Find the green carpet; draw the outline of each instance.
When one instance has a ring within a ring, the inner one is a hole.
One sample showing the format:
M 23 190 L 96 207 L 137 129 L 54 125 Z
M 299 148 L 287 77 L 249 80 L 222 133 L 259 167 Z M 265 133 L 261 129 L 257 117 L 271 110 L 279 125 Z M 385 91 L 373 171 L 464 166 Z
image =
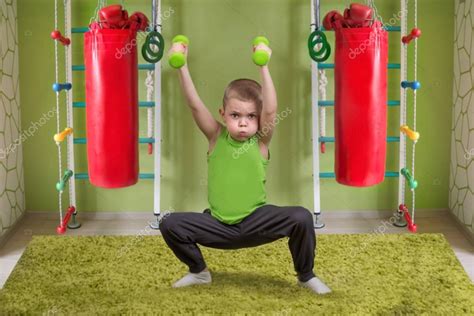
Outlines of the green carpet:
M 250 314 L 291 315 L 312 314 L 345 315 L 349 314 L 402 315 L 408 314 L 451 315 L 474 314 L 474 287 L 442 234 L 394 235 L 363 234 L 359 235 L 317 235 L 316 273 L 333 289 L 333 293 L 322 297 L 314 295 L 305 289 L 298 289 L 286 238 L 260 247 L 234 250 L 220 250 L 201 247 L 213 277 L 213 285 L 179 289 L 170 288 L 171 283 L 187 272 L 186 267 L 175 258 L 160 236 L 90 236 L 74 237 L 36 236 L 32 240 L 0 293 L 0 315 L 19 314 L 67 315 L 74 314 L 92 315 L 103 314 Z

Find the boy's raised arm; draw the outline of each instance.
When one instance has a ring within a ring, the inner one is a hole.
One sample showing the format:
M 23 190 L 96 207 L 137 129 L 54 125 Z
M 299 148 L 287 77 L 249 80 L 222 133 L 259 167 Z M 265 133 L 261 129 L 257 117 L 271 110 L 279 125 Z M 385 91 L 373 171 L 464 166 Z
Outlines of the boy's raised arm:
M 263 65 L 265 66 L 261 66 L 260 70 L 262 81 L 262 96 L 263 102 L 261 114 L 260 119 L 260 125 L 259 130 L 260 138 L 261 142 L 268 146 L 271 140 L 273 134 L 274 126 L 274 119 L 276 118 L 277 106 L 277 97 L 274 85 L 267 65 Z M 267 47 L 264 49 L 268 49 L 268 50 L 271 55 L 271 50 Z
M 219 129 L 219 124 L 202 101 L 197 92 L 188 69 L 187 64 L 179 68 L 179 76 L 180 84 L 188 105 L 191 110 L 194 119 L 199 128 L 204 134 L 209 141 L 217 136 L 217 133 Z M 184 46 L 184 52 L 187 58 L 187 46 L 177 43 L 170 48 L 170 54 L 178 50 L 182 50 Z
M 186 65 L 179 69 L 179 73 L 180 83 L 188 104 L 192 112 L 193 117 L 200 130 L 201 130 L 209 141 L 217 135 L 219 124 L 202 101 L 197 92 L 194 85 L 187 66 Z

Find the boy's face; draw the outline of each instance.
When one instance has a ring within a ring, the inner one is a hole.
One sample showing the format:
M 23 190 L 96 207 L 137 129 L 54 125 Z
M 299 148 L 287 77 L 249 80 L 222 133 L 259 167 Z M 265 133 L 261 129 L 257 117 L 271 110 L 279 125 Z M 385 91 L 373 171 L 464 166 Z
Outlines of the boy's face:
M 232 98 L 227 102 L 224 112 L 224 108 L 220 108 L 219 111 L 223 119 L 232 138 L 238 141 L 244 141 L 256 134 L 259 126 L 259 114 L 257 110 L 257 107 L 254 102 L 244 101 Z

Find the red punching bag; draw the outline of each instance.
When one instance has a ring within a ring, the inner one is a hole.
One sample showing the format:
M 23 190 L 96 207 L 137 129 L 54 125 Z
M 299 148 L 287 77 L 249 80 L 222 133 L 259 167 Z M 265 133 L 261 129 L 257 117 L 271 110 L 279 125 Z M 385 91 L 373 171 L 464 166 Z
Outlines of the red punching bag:
M 85 34 L 84 56 L 85 60 L 86 106 L 87 148 L 89 178 L 92 185 L 107 188 L 118 188 L 133 185 L 138 181 L 138 88 L 138 66 L 136 46 L 136 30 L 130 29 L 107 29 L 93 28 Z
M 386 153 L 387 103 L 387 80 L 388 46 L 387 32 L 381 27 L 380 23 L 374 23 L 373 27 L 341 28 L 336 28 L 335 71 L 335 173 L 337 182 L 347 185 L 361 187 L 374 185 L 383 181 L 385 172 Z

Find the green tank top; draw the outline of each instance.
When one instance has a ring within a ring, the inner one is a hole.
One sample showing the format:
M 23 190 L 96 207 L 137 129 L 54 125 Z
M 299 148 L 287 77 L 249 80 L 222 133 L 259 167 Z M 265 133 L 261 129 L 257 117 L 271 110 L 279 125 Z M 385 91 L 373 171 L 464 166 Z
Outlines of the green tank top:
M 259 207 L 266 204 L 266 193 L 265 189 L 266 177 L 266 170 L 269 160 L 265 159 L 260 152 L 257 134 L 243 142 L 239 142 L 231 137 L 226 127 L 222 126 L 221 132 L 211 153 L 207 155 L 208 167 L 208 196 L 209 208 L 213 217 L 226 224 L 237 224 Z

